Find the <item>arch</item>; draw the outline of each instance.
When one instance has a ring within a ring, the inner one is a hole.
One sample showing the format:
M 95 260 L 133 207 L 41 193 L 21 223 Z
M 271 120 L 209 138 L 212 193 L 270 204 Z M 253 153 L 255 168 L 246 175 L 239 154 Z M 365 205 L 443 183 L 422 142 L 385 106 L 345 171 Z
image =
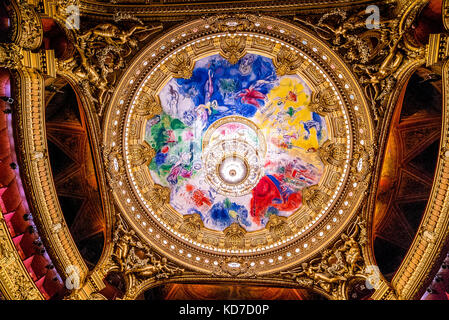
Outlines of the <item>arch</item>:
M 92 132 L 88 126 L 85 111 L 76 93 L 66 79 L 62 77 L 47 78 L 45 82 L 46 110 L 45 117 L 48 148 L 48 154 L 58 197 L 66 222 L 77 246 L 90 269 L 93 269 L 99 260 L 103 251 L 105 243 L 105 230 L 106 226 L 103 201 L 100 196 L 100 186 L 98 180 L 98 165 L 92 156 L 95 148 L 91 141 Z

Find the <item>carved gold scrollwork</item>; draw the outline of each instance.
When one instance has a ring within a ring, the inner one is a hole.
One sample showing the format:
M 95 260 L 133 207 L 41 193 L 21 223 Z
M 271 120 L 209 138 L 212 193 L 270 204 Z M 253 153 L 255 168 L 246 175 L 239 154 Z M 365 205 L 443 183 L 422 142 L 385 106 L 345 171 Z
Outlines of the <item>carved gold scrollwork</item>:
M 268 243 L 267 238 L 265 235 L 262 235 L 258 237 L 253 237 L 251 240 L 251 241 L 250 245 L 254 247 L 262 246 L 267 244 Z
M 319 92 L 313 92 L 312 94 L 311 101 L 308 106 L 311 111 L 317 113 L 322 116 L 326 116 L 327 114 L 338 110 L 339 107 L 337 99 L 335 95 L 329 87 Z
M 323 163 L 332 165 L 337 167 L 342 165 L 345 159 L 346 153 L 345 154 L 346 149 L 346 146 L 342 144 L 338 143 L 332 143 L 332 142 L 328 140 L 318 149 L 318 153 L 320 158 L 323 162 Z
M 19 46 L 15 44 L 11 43 L 12 44 L 0 44 L 0 67 L 2 67 L 10 69 L 15 69 L 20 67 L 21 65 L 21 60 L 23 59 L 23 55 L 21 54 L 21 50 Z
M 204 235 L 202 239 L 202 241 L 205 245 L 206 244 L 214 246 L 218 246 L 219 242 L 219 240 L 218 238 L 214 236 Z
M 69 232 L 68 228 L 63 222 L 64 218 L 60 207 L 51 173 L 51 167 L 46 154 L 47 144 L 45 136 L 45 113 L 44 78 L 37 70 L 25 67 L 14 70 L 15 90 L 15 111 L 19 136 L 17 149 L 21 152 L 20 156 L 24 164 L 21 171 L 22 178 L 30 193 L 29 202 L 33 204 L 33 209 L 36 224 L 42 227 L 38 230 L 40 237 L 46 240 L 46 248 L 52 248 L 49 252 L 52 260 L 63 278 L 69 277 L 68 265 L 78 268 L 79 283 L 83 283 L 88 271 L 87 267 Z
M 320 256 L 302 264 L 290 271 L 281 272 L 282 275 L 291 279 L 303 287 L 312 288 L 314 287 L 324 291 L 336 299 L 346 299 L 346 292 L 345 288 L 351 280 L 357 278 L 366 279 L 364 259 L 362 249 L 366 244 L 366 227 L 364 222 L 359 217 L 347 233 L 342 233 L 340 237 L 332 247 L 323 251 Z
M 225 247 L 228 248 L 235 249 L 239 248 L 243 248 L 245 244 L 245 239 L 246 229 L 242 228 L 238 223 L 232 223 L 229 227 L 225 228 L 223 232 L 225 236 Z
M 34 6 L 23 1 L 12 1 L 12 10 L 9 12 L 11 20 L 11 28 L 12 32 L 11 36 L 11 40 L 19 46 L 27 50 L 34 50 L 40 47 L 43 39 L 43 29 L 40 17 L 35 10 Z
M 287 222 L 287 218 L 273 214 L 269 216 L 269 220 L 266 225 L 266 229 L 268 229 L 273 240 L 276 241 L 285 239 L 287 237 L 292 234 L 292 231 Z
M 319 189 L 318 185 L 314 185 L 303 189 L 303 200 L 304 202 L 312 211 L 316 212 L 321 211 L 323 207 L 330 197 L 327 194 L 323 192 Z
M 204 225 L 201 216 L 198 214 L 193 214 L 191 215 L 186 215 L 184 216 L 184 220 L 179 229 L 180 232 L 185 234 L 191 238 L 196 240 L 200 232 Z
M 114 233 L 113 241 L 115 245 L 114 250 L 112 254 L 112 259 L 118 266 L 121 271 L 125 269 L 124 262 L 129 253 L 130 245 L 136 236 L 134 230 L 129 230 L 129 231 L 124 228 L 123 223 L 119 223 Z
M 141 242 L 133 230 L 126 227 L 120 219 L 114 232 L 114 236 L 113 241 L 115 245 L 111 260 L 116 264 L 109 271 L 118 270 L 125 277 L 127 284 L 127 294 L 134 292 L 139 285 L 144 281 L 166 279 L 172 276 L 183 273 L 184 269 L 179 268 L 160 255 L 153 252 L 151 248 Z
M 162 29 L 162 25 L 160 24 L 146 26 L 136 25 L 126 30 L 123 30 L 114 24 L 108 23 L 103 23 L 76 35 L 76 40 L 75 47 L 78 53 L 69 59 L 57 62 L 57 67 L 61 73 L 65 73 L 70 75 L 79 82 L 81 88 L 85 94 L 96 104 L 98 116 L 102 116 L 104 107 L 104 103 L 107 98 L 107 94 L 111 92 L 116 81 L 116 74 L 119 70 L 124 68 L 126 64 L 125 58 L 129 56 L 138 46 L 138 42 L 144 40 L 154 33 Z
M 303 61 L 301 57 L 292 50 L 286 48 L 282 46 L 279 51 L 277 55 L 273 61 L 278 76 L 283 76 L 289 74 L 294 74 L 298 68 L 299 68 Z
M 213 270 L 212 275 L 216 276 L 227 277 L 238 277 L 253 278 L 257 275 L 252 271 L 248 260 L 242 257 L 227 257 L 220 260 L 217 266 L 215 266 Z
M 68 17 L 72 12 L 70 9 L 71 5 L 77 8 L 79 8 L 80 4 L 80 0 L 57 0 L 56 3 L 56 10 L 59 16 L 64 17 L 66 20 Z M 67 23 L 71 23 L 73 21 L 67 21 Z
M 351 166 L 352 180 L 356 182 L 361 182 L 367 184 L 369 179 L 371 175 L 371 169 L 373 165 L 374 157 L 374 148 L 370 146 L 371 147 L 366 147 L 359 144 L 354 150 L 351 162 Z
M 88 300 L 107 300 L 107 298 L 100 293 L 96 292 L 95 292 L 91 294 L 90 293 Z
M 162 113 L 162 108 L 159 96 L 148 93 L 144 93 L 141 95 L 141 99 L 136 105 L 136 106 L 135 110 L 137 114 L 143 116 L 152 117 L 154 116 Z
M 168 278 L 173 275 L 182 273 L 185 270 L 175 267 L 169 267 L 167 258 L 163 257 L 158 257 L 154 254 L 144 249 L 136 249 L 136 247 L 132 246 L 129 252 L 129 254 L 126 258 L 125 263 L 126 263 L 124 275 L 128 276 L 132 275 L 137 278 L 150 278 L 154 277 L 157 279 Z
M 335 9 L 319 17 L 294 17 L 295 20 L 312 29 L 322 39 L 330 44 L 334 50 L 340 54 L 352 68 L 353 72 L 358 76 L 371 105 L 372 111 L 377 122 L 384 116 L 388 99 L 395 86 L 401 67 L 419 60 L 424 60 L 425 48 L 416 48 L 408 42 L 406 35 L 410 30 L 417 14 L 427 1 L 412 1 L 400 15 L 392 15 L 394 3 L 386 3 L 379 6 L 384 15 L 377 30 L 366 30 L 366 15 L 365 10 L 351 10 Z
M 103 156 L 105 163 L 106 173 L 107 177 L 110 182 L 114 182 L 117 177 L 121 176 L 124 172 L 124 163 L 122 155 L 117 147 L 105 149 L 103 146 Z
M 449 30 L 449 1 L 447 0 L 443 0 L 442 3 L 442 9 L 443 23 L 446 30 Z
M 154 208 L 160 209 L 161 208 L 170 201 L 170 192 L 171 194 L 170 188 L 155 184 L 150 191 L 147 192 L 145 196 L 154 206 Z
M 174 78 L 182 78 L 187 79 L 191 78 L 193 72 L 194 64 L 192 57 L 190 56 L 188 52 L 184 50 L 179 52 L 172 57 L 167 63 L 166 68 L 172 73 Z
M 2 216 L 2 213 L 0 209 L 0 289 L 5 294 L 8 299 L 17 300 L 42 300 L 43 298 L 24 266 L 15 248 L 12 240 L 10 237 L 6 223 Z
M 246 44 L 247 38 L 241 36 L 231 35 L 233 36 L 220 37 L 220 55 L 224 58 L 228 60 L 232 64 L 237 63 L 240 59 L 246 55 Z
M 143 141 L 143 143 L 138 145 L 134 145 L 130 146 L 129 155 L 130 161 L 133 166 L 149 165 L 147 164 L 149 164 L 156 154 L 155 150 L 145 141 Z

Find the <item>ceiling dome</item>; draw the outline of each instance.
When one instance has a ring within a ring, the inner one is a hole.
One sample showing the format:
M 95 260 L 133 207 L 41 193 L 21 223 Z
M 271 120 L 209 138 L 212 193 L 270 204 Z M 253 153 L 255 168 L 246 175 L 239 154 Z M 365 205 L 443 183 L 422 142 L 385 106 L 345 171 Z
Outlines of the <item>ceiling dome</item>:
M 134 61 L 123 78 L 113 98 L 106 121 L 107 127 L 104 143 L 111 151 L 109 172 L 114 178 L 114 193 L 127 219 L 140 230 L 142 237 L 176 261 L 199 270 L 236 274 L 262 273 L 281 268 L 310 256 L 328 242 L 353 216 L 359 204 L 371 159 L 370 148 L 372 137 L 371 120 L 361 91 L 349 70 L 333 52 L 316 38 L 292 25 L 270 18 L 248 16 L 244 18 L 198 20 L 174 30 L 144 50 Z M 125 171 L 118 170 L 121 162 Z

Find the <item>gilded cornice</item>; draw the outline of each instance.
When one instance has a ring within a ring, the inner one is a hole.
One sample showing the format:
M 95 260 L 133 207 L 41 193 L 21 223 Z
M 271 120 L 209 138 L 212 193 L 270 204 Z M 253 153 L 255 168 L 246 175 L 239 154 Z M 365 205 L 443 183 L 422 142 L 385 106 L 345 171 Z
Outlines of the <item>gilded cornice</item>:
M 93 1 L 89 0 L 85 1 L 81 0 L 81 11 L 87 15 L 98 16 L 104 16 L 113 15 L 120 7 L 120 11 L 136 15 L 145 19 L 160 19 L 168 21 L 173 20 L 178 20 L 183 17 L 219 14 L 227 13 L 229 14 L 234 13 L 236 9 L 240 12 L 256 12 L 265 14 L 292 15 L 298 12 L 333 8 L 338 7 L 366 5 L 381 1 L 365 0 L 307 0 L 297 1 L 293 0 L 279 1 L 239 1 L 238 3 L 229 1 L 224 2 L 212 1 L 206 1 L 201 3 L 190 2 L 174 4 L 149 4 L 142 1 L 137 5 L 133 4 L 129 4 L 129 1 Z M 140 1 L 133 1 L 137 3 Z
M 5 221 L 3 217 L 0 211 L 0 290 L 7 300 L 42 300 L 44 299 L 32 279 L 21 260 L 16 248 L 12 240 Z

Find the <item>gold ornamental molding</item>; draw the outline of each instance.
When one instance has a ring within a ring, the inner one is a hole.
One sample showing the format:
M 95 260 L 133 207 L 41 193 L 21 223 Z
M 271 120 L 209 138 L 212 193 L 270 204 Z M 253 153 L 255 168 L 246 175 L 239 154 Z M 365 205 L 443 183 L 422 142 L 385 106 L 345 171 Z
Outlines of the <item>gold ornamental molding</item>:
M 329 249 L 324 249 L 318 257 L 307 262 L 303 262 L 300 266 L 285 272 L 281 272 L 282 275 L 290 278 L 302 286 L 308 288 L 315 288 L 323 291 L 333 299 L 338 300 L 348 299 L 348 285 L 351 280 L 367 281 L 370 275 L 367 271 L 362 251 L 367 242 L 365 222 L 358 218 L 347 232 L 341 233 L 340 238 Z
M 26 50 L 33 50 L 37 49 L 41 46 L 43 39 L 43 26 L 39 14 L 37 13 L 34 5 L 22 0 L 13 0 L 11 3 L 11 10 L 9 10 L 8 14 L 11 20 L 11 29 L 12 31 L 10 36 L 12 41 Z
M 298 39 L 303 29 L 273 18 L 243 14 L 210 16 L 201 22 L 193 21 L 151 43 L 136 56 L 131 66 L 122 75 L 118 70 L 127 64 L 132 50 L 138 49 L 136 35 L 142 30 L 138 24 L 128 30 L 112 23 L 103 23 L 87 30 L 72 29 L 70 33 L 78 40 L 75 56 L 71 59 L 57 62 L 54 68 L 58 74 L 70 79 L 71 84 L 84 96 L 91 124 L 99 132 L 105 132 L 102 144 L 105 172 L 120 212 L 116 218 L 114 242 L 106 248 L 98 265 L 89 273 L 68 231 L 55 193 L 46 150 L 42 76 L 26 67 L 32 67 L 50 75 L 44 68 L 36 67 L 38 59 L 27 50 L 21 49 L 25 56 L 19 60 L 10 54 L 15 49 L 4 45 L 0 46 L 0 62 L 14 66 L 19 84 L 20 106 L 18 123 L 22 126 L 21 135 L 26 180 L 32 188 L 29 192 L 36 206 L 37 220 L 51 249 L 50 253 L 62 275 L 71 265 L 81 269 L 82 288 L 70 294 L 72 299 L 101 299 L 102 279 L 113 270 L 125 275 L 127 286 L 126 299 L 133 299 L 149 287 L 168 282 L 210 282 L 216 280 L 279 285 L 310 288 L 332 299 L 347 299 L 347 288 L 355 281 L 365 281 L 369 275 L 366 267 L 374 260 L 365 239 L 370 217 L 350 219 L 345 207 L 354 215 L 361 201 L 350 199 L 349 193 L 364 196 L 369 183 L 377 180 L 370 173 L 378 163 L 374 157 L 378 150 L 381 155 L 385 130 L 398 94 L 398 89 L 413 69 L 424 63 L 422 48 L 414 48 L 404 36 L 418 12 L 428 1 L 399 1 L 397 17 L 385 22 L 380 32 L 359 33 L 366 23 L 364 17 L 353 12 L 374 1 L 342 1 L 315 1 L 286 5 L 281 2 L 245 1 L 245 9 L 296 14 L 300 11 L 350 5 L 355 9 L 335 10 L 325 19 L 315 21 L 315 25 L 328 30 L 325 34 L 316 30 L 299 14 L 294 21 L 313 31 Z M 265 264 L 261 272 L 256 271 L 250 258 L 226 253 L 214 261 L 212 251 L 203 256 L 201 246 L 179 252 L 179 244 L 196 243 L 235 251 L 264 246 L 287 240 L 310 221 L 297 219 L 293 225 L 288 219 L 271 219 L 264 234 L 247 241 L 248 235 L 237 228 L 230 228 L 222 239 L 212 232 L 204 232 L 204 225 L 194 216 L 179 217 L 169 205 L 169 193 L 161 187 L 147 182 L 152 180 L 143 169 L 154 156 L 154 150 L 140 141 L 144 120 L 161 112 L 158 91 L 168 76 L 190 78 L 194 61 L 209 54 L 211 50 L 234 63 L 248 52 L 262 53 L 273 58 L 278 74 L 306 74 L 313 88 L 312 108 L 329 120 L 334 140 L 319 151 L 324 162 L 336 172 L 328 174 L 318 190 L 311 190 L 307 197 L 308 208 L 319 212 L 325 208 L 333 187 L 345 168 L 346 119 L 329 87 L 313 64 L 322 56 L 344 62 L 337 72 L 324 67 L 320 70 L 326 74 L 334 72 L 333 82 L 341 100 L 351 108 L 351 125 L 355 133 L 353 159 L 347 164 L 350 175 L 346 192 L 347 198 L 341 200 L 343 224 L 321 224 L 323 233 L 330 232 L 334 235 L 325 241 L 330 252 L 318 252 L 322 243 L 317 237 L 310 237 L 297 248 L 301 253 L 278 254 L 275 247 L 267 251 L 274 256 L 263 260 Z M 43 1 L 44 15 L 52 17 L 62 24 L 66 23 L 69 6 L 79 6 L 83 15 L 94 17 L 115 15 L 114 7 L 103 1 Z M 143 10 L 136 12 L 130 7 L 124 12 L 149 20 L 165 16 L 169 21 L 194 13 L 195 3 L 188 10 L 176 5 L 159 6 L 142 4 Z M 155 71 L 136 102 L 127 131 L 129 137 L 129 150 L 118 137 L 124 129 L 126 109 L 136 95 L 136 86 L 150 70 Z M 155 215 L 141 214 L 159 221 L 151 224 L 152 236 L 141 232 L 149 221 L 130 218 L 128 212 L 135 207 L 139 213 L 145 212 L 143 201 L 148 201 Z M 395 297 L 395 290 L 383 280 L 375 296 L 384 299 Z M 125 178 L 140 185 L 143 200 L 124 197 L 122 191 L 133 194 L 133 188 Z M 347 22 L 345 30 L 330 25 L 333 18 L 359 19 L 358 25 Z M 234 10 L 209 3 L 200 8 L 204 14 Z M 289 46 L 299 49 L 315 59 L 309 62 L 286 50 Z M 373 36 L 381 40 L 377 48 L 368 48 L 360 41 Z M 162 29 L 161 25 L 155 24 L 147 28 L 148 36 Z M 171 228 L 183 236 L 172 237 L 163 231 Z M 329 53 L 322 46 L 323 42 L 335 50 Z M 374 61 L 375 52 L 382 52 L 381 59 Z M 229 35 L 210 39 L 206 38 L 221 33 Z M 180 50 L 179 42 L 188 46 L 186 50 Z
M 17 45 L 13 43 L 9 43 L 3 44 L 4 43 L 0 44 L 0 67 L 11 69 L 14 69 L 19 67 L 22 66 L 22 62 L 23 56 L 21 48 Z
M 6 299 L 11 300 L 44 300 L 44 298 L 36 286 L 21 260 L 16 248 L 12 240 L 5 221 L 1 212 L 0 213 L 0 290 Z
M 425 289 L 426 285 L 431 282 L 435 270 L 446 253 L 445 251 L 449 237 L 449 108 L 449 61 L 446 61 L 442 67 L 443 85 L 443 96 L 442 117 L 443 121 L 440 144 L 440 151 L 433 186 L 425 212 L 416 236 L 406 256 L 392 281 L 392 285 L 398 294 L 399 299 L 416 299 L 420 297 Z
M 154 24 L 143 26 L 140 20 L 127 30 L 120 25 L 120 18 L 112 23 L 100 23 L 86 30 L 82 30 L 76 26 L 76 21 L 70 18 L 70 14 L 79 9 L 79 2 L 75 0 L 66 1 L 44 1 L 44 13 L 56 20 L 64 27 L 69 39 L 73 39 L 75 51 L 73 56 L 65 60 L 56 60 L 56 73 L 67 80 L 79 97 L 86 116 L 88 126 L 91 131 L 91 142 L 94 150 L 93 154 L 98 172 L 99 185 L 105 218 L 105 238 L 111 240 L 114 208 L 106 181 L 113 173 L 111 169 L 116 167 L 117 157 L 114 148 L 108 149 L 101 143 L 102 135 L 101 120 L 104 108 L 118 78 L 117 73 L 126 68 L 126 59 L 138 46 L 139 41 L 145 39 L 162 28 L 162 24 Z M 100 260 L 92 271 L 80 280 L 80 288 L 70 293 L 69 299 L 92 299 L 104 287 L 103 279 L 106 275 L 103 268 L 112 254 L 113 244 L 106 240 L 104 246 Z M 151 149 L 134 148 L 133 153 L 136 162 L 143 161 L 151 155 Z M 100 160 L 104 154 L 106 158 L 104 163 Z M 148 106 L 146 104 L 143 109 L 147 110 Z M 146 33 L 136 37 L 136 34 Z
M 380 133 L 383 125 L 388 122 L 390 109 L 395 105 L 392 100 L 396 95 L 397 84 L 402 80 L 402 76 L 411 68 L 416 68 L 416 61 L 423 59 L 425 48 L 416 47 L 407 39 L 407 34 L 411 29 L 414 21 L 419 13 L 429 0 L 413 0 L 415 1 L 391 2 L 378 3 L 382 18 L 377 29 L 366 29 L 366 10 L 354 9 L 335 9 L 319 17 L 311 18 L 298 15 L 293 20 L 313 31 L 321 39 L 329 43 L 332 49 L 340 55 L 351 68 L 358 78 L 364 90 L 365 95 L 371 106 L 376 125 L 376 133 Z M 377 45 L 370 44 L 370 39 L 377 39 Z
M 29 186 L 26 190 L 30 205 L 33 207 L 34 216 L 40 233 L 52 260 L 60 273 L 65 279 L 72 268 L 78 268 L 81 281 L 85 278 L 88 270 L 72 238 L 63 216 L 56 193 L 47 151 L 47 143 L 45 127 L 45 115 L 44 82 L 42 75 L 34 69 L 20 68 L 14 71 L 13 76 L 16 92 L 17 107 L 16 111 L 17 119 L 16 125 L 18 138 L 17 144 L 20 151 L 20 164 L 24 182 Z
M 39 227 L 39 232 L 53 261 L 57 267 L 60 274 L 66 277 L 69 268 L 77 268 L 80 272 L 81 279 L 87 272 L 87 267 L 80 255 L 65 223 L 59 204 L 54 187 L 47 153 L 45 127 L 44 75 L 52 77 L 56 76 L 55 67 L 55 59 L 53 50 L 39 49 L 42 42 L 43 32 L 40 17 L 37 13 L 33 3 L 28 3 L 24 1 L 11 1 L 8 13 L 12 21 L 10 38 L 13 43 L 0 44 L 0 66 L 5 67 L 11 70 L 15 87 L 14 93 L 17 104 L 15 109 L 17 125 L 16 130 L 18 137 L 17 145 L 22 153 L 20 158 L 23 177 L 29 187 L 26 191 L 34 210 L 35 221 Z M 10 294 L 5 295 L 14 299 L 44 299 L 40 293 L 35 294 L 36 288 L 34 284 L 28 286 L 29 279 L 25 276 L 20 274 L 23 268 L 9 260 L 9 264 L 1 269 L 11 276 L 2 282 L 6 285 L 10 285 L 15 277 L 24 284 L 15 283 L 16 289 L 23 292 L 18 294 L 11 288 L 5 288 Z
M 95 16 L 99 15 L 104 16 L 111 16 L 115 14 L 118 7 L 120 7 L 123 13 L 134 14 L 145 19 L 159 19 L 167 21 L 181 20 L 185 17 L 197 17 L 203 15 L 233 14 L 237 11 L 242 12 L 260 12 L 265 14 L 272 13 L 290 15 L 298 12 L 352 6 L 363 7 L 373 3 L 373 0 L 314 0 L 310 1 L 300 0 L 291 2 L 281 1 L 247 1 L 239 1 L 238 5 L 229 2 L 205 1 L 185 1 L 184 3 L 170 4 L 150 4 L 145 0 L 138 0 L 139 5 L 130 5 L 125 1 L 117 1 L 113 4 L 106 0 L 79 0 L 81 9 L 84 14 Z

